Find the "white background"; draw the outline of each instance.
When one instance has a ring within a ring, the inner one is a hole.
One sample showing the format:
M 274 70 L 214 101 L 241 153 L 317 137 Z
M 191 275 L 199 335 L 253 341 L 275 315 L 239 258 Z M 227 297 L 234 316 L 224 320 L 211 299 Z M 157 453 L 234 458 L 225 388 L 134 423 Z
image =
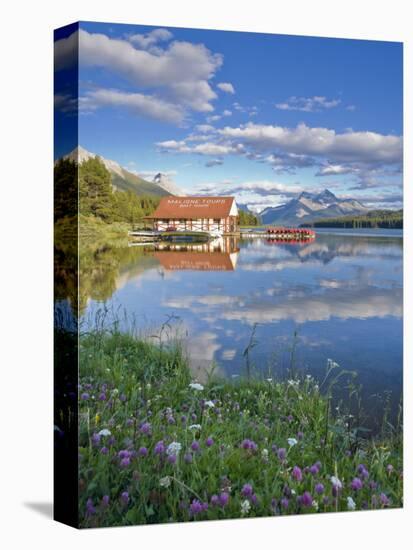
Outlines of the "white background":
M 118 548 L 166 545 L 170 548 L 220 549 L 225 547 L 248 548 L 264 546 L 290 548 L 303 547 L 320 549 L 407 548 L 412 528 L 408 521 L 412 511 L 412 429 L 410 400 L 412 395 L 411 294 L 412 196 L 411 141 L 412 61 L 412 29 L 407 0 L 275 1 L 175 0 L 125 1 L 107 2 L 103 0 L 37 1 L 16 1 L 2 2 L 0 85 L 1 100 L 0 259 L 1 264 L 0 355 L 1 376 L 0 397 L 0 542 L 3 548 L 59 547 L 63 549 Z M 278 33 L 405 41 L 405 301 L 405 368 L 405 510 L 400 510 L 173 525 L 92 530 L 80 532 L 51 521 L 52 481 L 52 132 L 52 29 L 80 19 L 157 25 L 256 31 Z

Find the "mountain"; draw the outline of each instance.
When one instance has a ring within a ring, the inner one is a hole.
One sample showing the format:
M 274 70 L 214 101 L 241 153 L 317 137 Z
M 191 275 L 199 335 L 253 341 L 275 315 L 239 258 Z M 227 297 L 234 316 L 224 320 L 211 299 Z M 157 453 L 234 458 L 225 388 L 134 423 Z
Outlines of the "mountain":
M 297 197 L 283 205 L 275 207 L 268 207 L 261 212 L 260 216 L 264 224 L 272 224 L 297 225 L 315 220 L 337 217 L 347 215 L 354 215 L 367 213 L 369 209 L 354 199 L 339 199 L 330 191 L 326 189 L 319 194 L 303 192 Z
M 129 190 L 139 195 L 160 196 L 166 196 L 174 194 L 155 182 L 150 182 L 142 178 L 136 174 L 129 171 L 124 168 L 117 162 L 88 151 L 79 145 L 70 153 L 63 158 L 65 158 L 81 163 L 91 158 L 98 156 L 111 174 L 112 184 L 115 189 L 125 191 Z
M 163 189 L 169 193 L 173 195 L 180 196 L 186 196 L 179 187 L 165 174 L 161 173 L 157 173 L 153 178 L 152 182 Z

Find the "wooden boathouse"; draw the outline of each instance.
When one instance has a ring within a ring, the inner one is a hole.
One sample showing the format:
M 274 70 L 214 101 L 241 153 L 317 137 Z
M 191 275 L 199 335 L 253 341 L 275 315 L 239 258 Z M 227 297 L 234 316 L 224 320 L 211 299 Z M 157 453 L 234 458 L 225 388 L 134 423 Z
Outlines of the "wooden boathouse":
M 153 231 L 189 231 L 212 232 L 220 232 L 225 235 L 231 234 L 235 234 L 239 232 L 239 218 L 237 205 L 234 197 L 217 197 L 185 196 L 183 197 L 171 196 L 169 197 L 163 197 L 154 213 L 145 219 L 153 221 Z

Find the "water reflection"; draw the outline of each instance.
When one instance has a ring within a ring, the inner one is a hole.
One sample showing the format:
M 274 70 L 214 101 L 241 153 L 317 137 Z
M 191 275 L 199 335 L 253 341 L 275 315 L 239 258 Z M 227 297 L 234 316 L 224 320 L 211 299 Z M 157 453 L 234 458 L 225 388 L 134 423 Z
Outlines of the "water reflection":
M 113 256 L 107 250 L 107 257 L 112 259 L 110 274 L 111 284 L 106 287 L 100 276 L 84 284 L 86 292 L 99 280 L 105 289 L 111 289 L 111 298 L 105 297 L 106 306 L 124 309 L 135 318 L 136 327 L 144 333 L 156 330 L 171 313 L 179 318 L 180 333 L 185 340 L 193 368 L 199 377 L 214 362 L 225 375 L 243 374 L 245 367 L 244 351 L 254 325 L 258 324 L 256 335 L 258 343 L 252 354 L 252 360 L 257 371 L 287 375 L 292 334 L 298 332 L 296 360 L 301 369 L 321 376 L 328 358 L 332 358 L 345 368 L 355 370 L 369 395 L 390 389 L 398 399 L 402 385 L 402 238 L 371 238 L 322 234 L 313 242 L 297 245 L 270 242 L 265 239 L 220 239 L 208 244 L 193 245 L 175 244 L 158 244 L 119 250 Z M 94 294 L 90 293 L 87 312 L 92 316 L 102 304 L 95 287 Z

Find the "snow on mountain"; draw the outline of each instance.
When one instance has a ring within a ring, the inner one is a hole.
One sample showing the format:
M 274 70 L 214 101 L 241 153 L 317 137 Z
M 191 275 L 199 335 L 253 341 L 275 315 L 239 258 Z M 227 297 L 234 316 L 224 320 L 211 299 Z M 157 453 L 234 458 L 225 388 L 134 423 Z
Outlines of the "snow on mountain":
M 281 224 L 298 225 L 305 222 L 313 221 L 314 219 L 325 218 L 354 214 L 362 214 L 370 210 L 355 199 L 341 199 L 337 197 L 330 191 L 326 189 L 320 193 L 315 193 L 303 192 L 297 197 L 283 205 L 275 207 L 269 207 L 263 210 L 260 214 L 264 224 L 277 223 Z

